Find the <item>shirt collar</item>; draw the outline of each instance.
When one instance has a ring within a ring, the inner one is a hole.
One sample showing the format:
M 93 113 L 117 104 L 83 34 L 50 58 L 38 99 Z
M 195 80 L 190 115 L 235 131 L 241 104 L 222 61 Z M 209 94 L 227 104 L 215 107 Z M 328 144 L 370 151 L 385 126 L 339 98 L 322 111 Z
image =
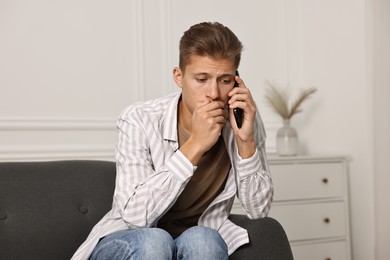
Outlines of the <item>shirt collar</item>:
M 163 115 L 164 119 L 163 130 L 163 137 L 164 139 L 173 141 L 178 142 L 177 125 L 178 107 L 178 103 L 181 96 L 181 92 L 179 92 L 173 96 L 172 100 L 169 104 L 165 114 Z

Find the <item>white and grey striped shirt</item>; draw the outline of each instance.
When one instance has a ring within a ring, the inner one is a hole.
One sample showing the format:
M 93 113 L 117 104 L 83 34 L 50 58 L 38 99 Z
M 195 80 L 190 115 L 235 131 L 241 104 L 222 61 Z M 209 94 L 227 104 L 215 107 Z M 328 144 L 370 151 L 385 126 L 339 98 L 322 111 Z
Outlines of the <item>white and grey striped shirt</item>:
M 116 185 L 112 208 L 93 229 L 85 242 L 81 245 L 71 259 L 87 260 L 100 238 L 119 230 L 156 226 L 157 222 L 168 210 L 174 203 L 186 185 L 196 169 L 184 155 L 178 150 L 177 115 L 178 101 L 181 93 L 175 93 L 165 97 L 150 101 L 137 103 L 126 108 L 121 114 L 117 124 L 119 135 L 116 153 L 117 171 Z M 249 242 L 247 231 L 231 222 L 228 218 L 236 194 L 247 216 L 252 219 L 266 216 L 269 211 L 273 195 L 273 188 L 265 153 L 265 131 L 259 113 L 256 113 L 255 129 L 255 138 L 257 145 L 257 150 L 251 158 L 243 159 L 238 155 L 237 147 L 230 124 L 226 123 L 223 129 L 223 135 L 232 166 L 224 189 L 207 208 L 198 221 L 198 225 L 206 226 L 218 230 L 228 246 L 229 255 L 242 245 Z

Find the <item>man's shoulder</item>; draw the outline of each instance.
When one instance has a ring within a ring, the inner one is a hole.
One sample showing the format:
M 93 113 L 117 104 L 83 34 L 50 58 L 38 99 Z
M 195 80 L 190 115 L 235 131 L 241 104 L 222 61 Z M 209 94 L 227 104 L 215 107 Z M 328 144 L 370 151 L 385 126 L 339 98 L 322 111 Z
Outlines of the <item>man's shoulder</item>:
M 121 119 L 134 118 L 134 116 L 143 118 L 153 116 L 163 115 L 171 104 L 177 99 L 180 93 L 171 93 L 171 94 L 158 98 L 152 100 L 136 102 L 128 106 L 121 112 L 120 117 Z

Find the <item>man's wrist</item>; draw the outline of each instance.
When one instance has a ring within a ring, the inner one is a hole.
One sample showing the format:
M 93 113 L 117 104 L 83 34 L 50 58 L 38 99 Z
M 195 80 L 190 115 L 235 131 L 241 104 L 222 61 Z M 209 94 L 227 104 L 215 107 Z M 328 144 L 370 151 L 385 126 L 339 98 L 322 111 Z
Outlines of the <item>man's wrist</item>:
M 197 165 L 204 153 L 205 152 L 197 142 L 193 142 L 190 137 L 179 149 L 181 152 L 194 166 Z
M 251 157 L 255 154 L 256 150 L 256 144 L 254 141 L 254 140 L 247 141 L 243 141 L 237 140 L 238 154 L 239 154 L 241 158 L 246 159 Z

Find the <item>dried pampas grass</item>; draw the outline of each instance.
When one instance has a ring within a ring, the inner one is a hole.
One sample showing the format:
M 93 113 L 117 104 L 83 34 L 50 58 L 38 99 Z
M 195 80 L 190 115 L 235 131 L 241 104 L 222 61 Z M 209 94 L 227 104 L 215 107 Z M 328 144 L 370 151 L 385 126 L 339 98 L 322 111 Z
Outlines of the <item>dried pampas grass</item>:
M 318 90 L 314 87 L 312 87 L 301 91 L 299 95 L 296 100 L 291 103 L 291 106 L 289 106 L 289 96 L 287 92 L 281 91 L 270 83 L 268 83 L 269 87 L 267 89 L 266 95 L 265 97 L 268 102 L 275 112 L 280 115 L 284 119 L 291 119 L 292 116 L 302 111 L 300 108 L 300 105 L 313 94 Z

